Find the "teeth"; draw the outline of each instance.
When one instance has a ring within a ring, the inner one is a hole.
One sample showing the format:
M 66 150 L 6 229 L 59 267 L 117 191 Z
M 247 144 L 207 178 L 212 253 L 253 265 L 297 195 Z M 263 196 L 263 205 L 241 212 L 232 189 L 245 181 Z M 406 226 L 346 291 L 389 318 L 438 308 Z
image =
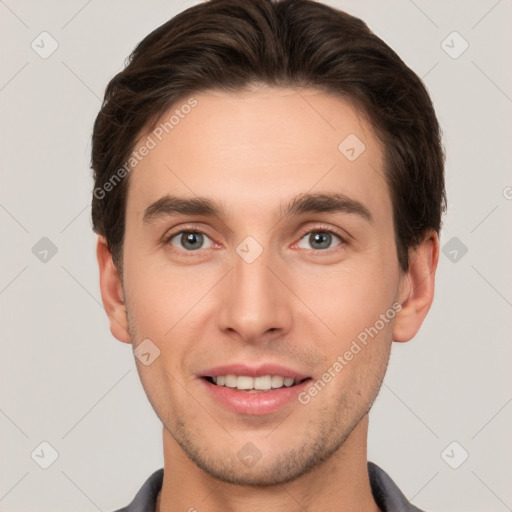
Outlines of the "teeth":
M 279 388 L 283 387 L 284 379 L 284 377 L 278 376 L 272 376 L 271 380 L 271 384 L 272 388 Z
M 226 376 L 225 377 L 225 385 L 226 387 L 230 387 L 232 388 L 237 387 L 237 377 L 234 375 L 228 375 Z
M 239 389 L 243 390 L 254 389 L 254 378 L 247 376 L 238 376 L 237 382 L 236 384 L 236 388 Z
M 270 375 L 260 376 L 255 378 L 248 376 L 225 375 L 223 376 L 212 377 L 212 380 L 219 386 L 225 386 L 231 388 L 235 388 L 239 390 L 263 390 L 278 389 L 283 387 L 289 387 L 295 384 L 295 379 L 276 375 L 272 376 Z
M 254 389 L 261 390 L 268 390 L 272 388 L 271 383 L 272 380 L 271 376 L 262 376 L 254 378 Z

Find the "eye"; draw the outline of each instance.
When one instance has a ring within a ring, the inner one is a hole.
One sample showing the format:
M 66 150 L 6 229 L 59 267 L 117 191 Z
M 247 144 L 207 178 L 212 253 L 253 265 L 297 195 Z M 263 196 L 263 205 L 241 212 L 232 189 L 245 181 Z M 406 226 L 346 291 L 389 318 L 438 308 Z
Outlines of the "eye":
M 213 245 L 211 239 L 205 234 L 196 230 L 184 230 L 173 234 L 168 237 L 167 242 L 173 246 L 188 252 L 192 252 L 204 248 L 209 248 Z M 208 245 L 204 246 L 206 240 Z
M 340 242 L 336 245 L 341 245 L 345 241 L 338 235 L 330 230 L 317 230 L 319 229 L 307 232 L 300 240 L 298 245 L 300 249 L 301 248 L 317 250 L 324 250 L 332 248 L 333 239 L 338 239 Z M 310 247 L 305 247 L 301 244 L 304 240 L 312 246 Z

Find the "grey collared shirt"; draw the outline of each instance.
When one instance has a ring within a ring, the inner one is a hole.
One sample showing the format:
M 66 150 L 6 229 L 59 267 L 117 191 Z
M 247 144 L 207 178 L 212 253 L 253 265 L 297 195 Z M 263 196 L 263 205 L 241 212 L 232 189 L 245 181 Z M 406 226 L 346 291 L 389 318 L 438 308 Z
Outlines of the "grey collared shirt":
M 375 500 L 382 512 L 423 512 L 410 503 L 387 473 L 375 464 L 369 461 L 368 464 L 368 469 L 371 488 Z M 138 492 L 133 500 L 127 507 L 118 510 L 115 512 L 155 512 L 155 508 L 157 496 L 162 486 L 164 472 L 163 467 L 153 473 L 146 481 Z

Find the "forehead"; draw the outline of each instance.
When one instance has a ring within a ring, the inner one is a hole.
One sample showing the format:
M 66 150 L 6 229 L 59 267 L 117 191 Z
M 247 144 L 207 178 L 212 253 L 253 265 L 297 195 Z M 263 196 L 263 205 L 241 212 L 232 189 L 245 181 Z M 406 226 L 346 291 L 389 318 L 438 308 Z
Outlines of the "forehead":
M 278 198 L 284 200 L 305 192 L 339 192 L 391 211 L 388 191 L 383 172 L 383 151 L 370 126 L 363 114 L 342 99 L 314 89 L 277 88 L 265 86 L 249 91 L 231 93 L 216 91 L 207 91 L 178 101 L 161 118 L 153 130 L 140 137 L 135 152 L 144 146 L 151 147 L 136 164 L 130 174 L 128 209 L 133 208 L 141 215 L 144 208 L 165 194 L 208 197 L 223 203 L 229 202 L 233 208 L 242 207 L 256 214 L 279 207 Z

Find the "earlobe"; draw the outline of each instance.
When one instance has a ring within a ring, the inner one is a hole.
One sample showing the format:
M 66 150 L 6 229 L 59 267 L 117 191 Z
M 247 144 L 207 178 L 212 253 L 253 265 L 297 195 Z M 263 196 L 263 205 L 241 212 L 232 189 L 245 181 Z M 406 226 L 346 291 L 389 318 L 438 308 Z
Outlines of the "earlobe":
M 437 233 L 430 230 L 416 248 L 410 250 L 409 257 L 409 270 L 403 275 L 400 293 L 401 310 L 396 316 L 393 331 L 393 340 L 399 342 L 407 342 L 415 336 L 424 320 L 432 304 L 434 293 L 435 274 L 439 256 L 439 239 Z
M 103 236 L 99 236 L 96 251 L 100 277 L 100 288 L 103 305 L 109 319 L 110 325 L 110 329 L 114 337 L 125 343 L 131 343 L 127 322 L 126 308 L 122 283 L 118 271 L 113 262 L 111 254 L 105 239 Z

